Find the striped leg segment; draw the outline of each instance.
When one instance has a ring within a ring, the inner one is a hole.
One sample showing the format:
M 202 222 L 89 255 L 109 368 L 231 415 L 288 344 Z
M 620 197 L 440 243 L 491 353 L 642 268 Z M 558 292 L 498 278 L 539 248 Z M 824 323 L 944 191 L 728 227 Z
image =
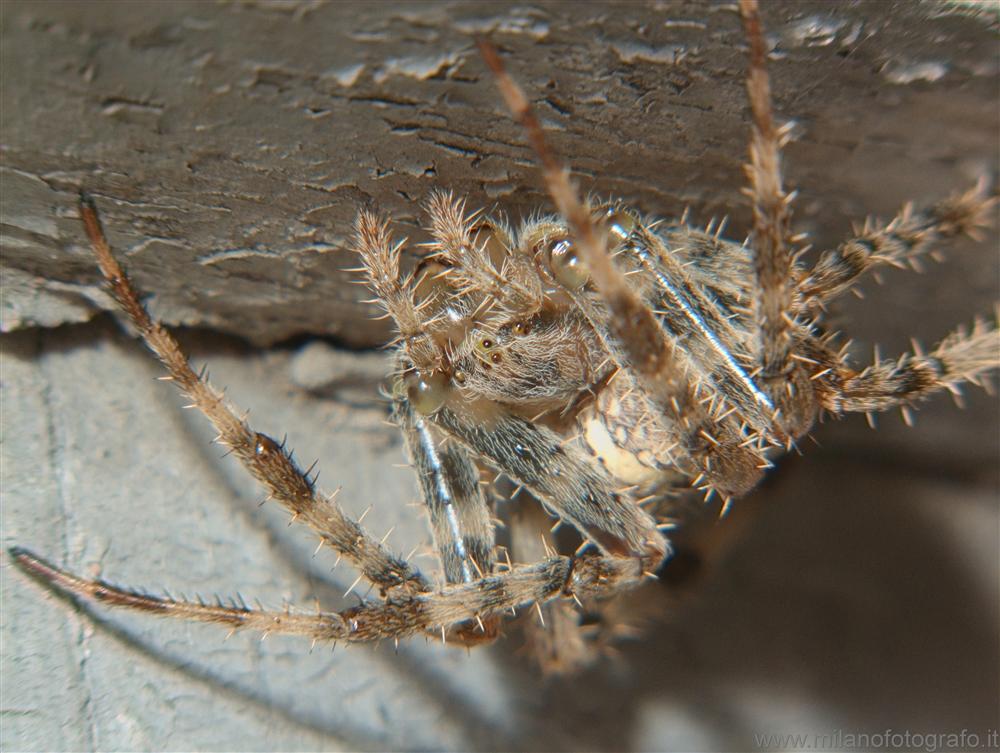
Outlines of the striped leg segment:
M 578 558 L 554 556 L 537 563 L 490 576 L 465 584 L 449 585 L 436 592 L 392 596 L 383 603 L 368 603 L 340 612 L 304 613 L 292 610 L 272 611 L 249 608 L 243 605 L 208 604 L 175 600 L 117 587 L 104 581 L 80 578 L 21 548 L 13 548 L 9 553 L 19 567 L 54 590 L 71 597 L 163 616 L 224 625 L 234 630 L 244 628 L 270 633 L 305 636 L 316 641 L 374 642 L 408 637 L 419 634 L 446 636 L 446 626 L 493 616 L 526 603 L 543 602 L 562 596 L 588 598 L 606 596 L 639 583 L 643 577 L 635 560 L 594 556 Z
M 446 580 L 450 584 L 467 584 L 493 573 L 495 564 L 495 533 L 490 510 L 481 487 L 479 470 L 463 447 L 456 442 L 442 442 L 440 434 L 429 421 L 415 412 L 407 400 L 398 397 L 393 403 L 393 415 L 403 432 L 411 461 L 416 469 L 424 501 L 428 509 L 435 546 L 441 560 Z M 490 642 L 500 634 L 500 617 L 495 615 L 484 620 L 480 617 L 455 631 L 454 639 L 466 645 Z
M 332 548 L 347 559 L 383 593 L 418 593 L 431 588 L 426 580 L 407 563 L 391 554 L 380 542 L 366 533 L 357 522 L 348 517 L 333 497 L 318 494 L 310 477 L 296 466 L 289 450 L 266 435 L 257 432 L 226 403 L 222 394 L 211 386 L 205 377 L 194 372 L 176 340 L 144 308 L 134 287 L 112 254 L 101 226 L 95 206 L 88 197 L 82 197 L 80 206 L 81 216 L 102 272 L 116 300 L 135 326 L 146 345 L 166 367 L 169 377 L 214 426 L 218 432 L 217 442 L 231 451 L 251 474 L 267 489 L 269 496 L 290 511 L 294 518 L 307 524 Z

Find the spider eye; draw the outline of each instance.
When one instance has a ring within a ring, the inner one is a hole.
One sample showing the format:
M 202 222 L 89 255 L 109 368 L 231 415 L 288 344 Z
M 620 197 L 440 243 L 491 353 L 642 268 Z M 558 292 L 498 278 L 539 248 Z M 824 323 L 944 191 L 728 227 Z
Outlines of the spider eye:
M 415 372 L 405 377 L 404 381 L 408 401 L 418 413 L 427 416 L 432 414 L 440 408 L 447 398 L 449 387 L 449 381 L 445 374 L 438 372 L 432 372 L 428 374 L 421 372 Z
M 497 346 L 496 340 L 489 336 L 481 336 L 476 341 L 474 347 L 477 355 L 481 358 L 489 359 L 494 350 Z
M 474 346 L 475 354 L 485 369 L 489 370 L 492 364 L 496 364 L 501 362 L 503 357 L 500 351 L 499 344 L 493 336 L 488 335 L 479 336 L 475 341 Z
M 579 258 L 574 244 L 569 239 L 562 239 L 553 242 L 549 247 L 549 266 L 554 277 L 560 284 L 570 290 L 579 290 L 589 281 L 589 270 L 583 260 Z

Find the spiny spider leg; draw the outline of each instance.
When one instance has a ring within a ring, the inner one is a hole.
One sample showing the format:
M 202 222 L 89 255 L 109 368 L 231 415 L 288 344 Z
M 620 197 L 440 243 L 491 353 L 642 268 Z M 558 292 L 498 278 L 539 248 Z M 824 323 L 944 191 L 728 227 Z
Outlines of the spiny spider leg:
M 409 355 L 417 368 L 428 368 L 435 362 L 436 352 L 433 341 L 442 323 L 431 322 L 415 299 L 412 287 L 406 284 L 400 273 L 400 252 L 406 241 L 394 243 L 390 236 L 387 223 L 371 212 L 361 211 L 355 222 L 356 249 L 364 262 L 358 270 L 366 274 L 365 284 L 377 294 L 373 302 L 380 303 L 395 323 L 399 332 L 398 340 L 406 343 Z
M 231 450 L 254 477 L 265 486 L 270 496 L 291 512 L 293 517 L 309 525 L 326 543 L 356 566 L 361 573 L 384 593 L 415 593 L 430 590 L 430 584 L 407 563 L 391 554 L 380 542 L 367 534 L 358 523 L 347 516 L 334 498 L 318 495 L 312 482 L 292 461 L 290 452 L 266 435 L 256 432 L 226 404 L 223 395 L 214 389 L 205 378 L 194 372 L 174 337 L 149 315 L 140 301 L 136 291 L 111 252 L 93 201 L 82 195 L 80 206 L 81 216 L 102 272 L 115 298 L 137 329 L 144 342 L 168 370 L 169 377 L 218 430 L 217 442 Z
M 917 352 L 901 356 L 898 360 L 882 360 L 858 373 L 845 368 L 838 369 L 836 388 L 821 397 L 824 408 L 835 413 L 880 411 L 911 404 L 935 392 L 945 389 L 954 391 L 961 382 L 974 382 L 977 377 L 1000 365 L 1000 329 L 990 328 L 983 322 L 977 321 L 968 335 L 960 329 L 946 337 L 928 354 Z
M 684 340 L 685 351 L 702 377 L 712 385 L 728 406 L 737 408 L 742 419 L 764 438 L 774 432 L 774 406 L 750 376 L 749 354 L 737 351 L 733 346 L 742 339 L 731 320 L 725 316 L 717 303 L 712 301 L 693 284 L 680 261 L 668 251 L 656 234 L 643 227 L 637 227 L 629 237 L 625 249 L 657 283 L 661 307 L 655 312 L 668 333 L 678 340 Z
M 657 530 L 655 520 L 637 505 L 627 492 L 621 491 L 608 472 L 574 443 L 568 443 L 552 430 L 509 413 L 503 406 L 495 405 L 490 416 L 476 415 L 457 404 L 442 407 L 434 414 L 434 421 L 497 469 L 529 489 L 555 514 L 573 524 L 582 535 L 590 539 L 608 554 L 641 559 L 645 571 L 654 573 L 670 550 L 667 543 Z
M 882 360 L 858 372 L 847 366 L 846 353 L 815 355 L 815 361 L 823 370 L 813 375 L 821 406 L 832 413 L 881 411 L 901 406 L 908 422 L 907 406 L 945 388 L 957 395 L 959 383 L 970 381 L 1000 365 L 1000 330 L 977 320 L 968 334 L 961 328 L 951 333 L 927 354 L 915 346 L 913 351 L 898 358 Z M 803 307 L 818 306 L 850 288 L 866 270 L 883 265 L 903 266 L 907 261 L 912 265 L 936 240 L 951 238 L 963 233 L 972 234 L 986 222 L 986 214 L 996 199 L 984 197 L 985 186 L 981 183 L 972 189 L 945 199 L 926 213 L 914 213 L 905 207 L 889 224 L 866 225 L 862 234 L 825 253 L 814 268 L 798 283 Z
M 942 201 L 927 213 L 913 214 L 907 207 L 888 225 L 866 226 L 861 235 L 824 254 L 811 272 L 804 276 L 795 270 L 790 245 L 790 197 L 781 187 L 780 150 L 787 138 L 774 125 L 766 63 L 767 49 L 761 25 L 757 0 L 740 0 L 740 10 L 751 50 L 747 86 L 753 117 L 748 173 L 754 214 L 753 247 L 757 289 L 756 307 L 761 343 L 761 382 L 779 408 L 778 419 L 794 437 L 808 430 L 818 407 L 837 413 L 853 411 L 869 412 L 907 405 L 940 389 L 954 389 L 959 382 L 971 380 L 998 364 L 998 333 L 978 323 L 970 336 L 958 331 L 946 338 L 928 356 L 918 352 L 875 364 L 858 373 L 847 367 L 845 354 L 831 356 L 813 336 L 807 323 L 825 301 L 848 289 L 865 270 L 883 264 L 911 263 L 936 240 L 974 231 L 986 222 L 986 213 L 995 201 L 985 198 L 985 184 Z M 804 351 L 825 352 L 811 360 L 793 352 L 797 342 Z
M 402 430 L 411 461 L 417 473 L 424 501 L 428 509 L 435 547 L 439 554 L 446 580 L 450 584 L 470 583 L 494 572 L 495 560 L 494 542 L 495 534 L 490 510 L 481 487 L 479 470 L 462 446 L 454 442 L 444 442 L 433 424 L 415 412 L 407 400 L 397 395 L 393 401 L 393 418 Z M 499 635 L 500 616 L 493 616 L 462 626 L 455 631 L 454 639 L 467 645 L 492 641 Z
M 595 555 L 575 558 L 556 556 L 464 584 L 449 585 L 436 592 L 408 594 L 399 589 L 383 603 L 369 602 L 341 612 L 295 613 L 291 611 L 269 611 L 239 606 L 214 605 L 174 600 L 119 588 L 100 580 L 83 579 L 57 567 L 23 549 L 15 547 L 9 552 L 21 568 L 55 590 L 70 596 L 169 617 L 227 625 L 233 629 L 248 628 L 270 633 L 307 636 L 316 641 L 369 642 L 402 638 L 422 633 L 434 636 L 437 627 L 443 637 L 447 625 L 493 616 L 526 603 L 543 602 L 561 596 L 577 596 L 582 599 L 607 596 L 634 585 L 643 577 L 636 560 Z
M 657 225 L 655 234 L 681 265 L 686 273 L 698 287 L 707 292 L 729 319 L 735 314 L 747 317 L 752 316 L 746 283 L 752 276 L 751 258 L 745 246 L 725 240 L 721 236 L 722 224 L 715 231 L 701 230 L 677 221 Z
M 416 469 L 430 517 L 435 546 L 439 553 L 447 583 L 467 583 L 492 572 L 495 564 L 493 522 L 480 483 L 479 471 L 463 448 L 452 442 L 445 442 L 429 421 L 414 412 L 408 401 L 397 397 L 393 402 L 393 418 L 402 429 L 411 460 Z
M 538 664 L 554 674 L 567 674 L 589 663 L 596 647 L 585 638 L 580 622 L 579 606 L 570 600 L 550 600 L 536 609 L 529 609 L 522 620 L 525 633 L 526 651 L 533 655 Z M 507 527 L 510 538 L 510 554 L 515 561 L 525 563 L 541 561 L 557 550 L 551 531 L 552 523 L 538 502 L 526 492 L 521 492 L 511 504 Z
M 452 300 L 467 298 L 471 295 L 482 301 L 484 306 L 469 317 L 473 321 L 490 310 L 511 312 L 527 320 L 542 308 L 544 297 L 538 276 L 534 269 L 534 260 L 512 251 L 512 241 L 507 231 L 489 220 L 466 216 L 464 201 L 456 199 L 449 193 L 439 191 L 432 194 L 427 207 L 431 220 L 430 229 L 435 242 L 428 244 L 434 256 L 451 264 L 442 274 Z
M 793 372 L 802 369 L 790 359 L 794 344 L 793 334 L 794 294 L 793 259 L 790 244 L 790 196 L 783 191 L 780 164 L 780 149 L 786 137 L 775 126 L 772 111 L 770 85 L 766 64 L 768 51 L 761 24 L 757 0 L 740 0 L 740 11 L 749 45 L 749 70 L 746 84 L 752 115 L 750 162 L 746 169 L 750 184 L 747 192 L 752 201 L 753 227 L 751 235 L 756 286 L 755 312 L 760 340 L 760 381 L 779 409 L 779 420 L 794 437 L 807 430 L 814 414 L 810 406 L 800 406 L 786 393 L 786 385 L 793 380 Z
M 745 437 L 729 422 L 718 420 L 705 409 L 695 386 L 691 384 L 675 345 L 664 332 L 652 310 L 633 292 L 624 276 L 614 265 L 604 237 L 593 221 L 591 211 L 579 200 L 566 172 L 548 147 L 544 133 L 523 92 L 508 74 L 495 48 L 483 38 L 476 42 L 484 59 L 493 72 L 508 108 L 525 129 L 542 168 L 548 191 L 560 214 L 566 221 L 593 282 L 611 316 L 601 317 L 591 314 L 594 306 L 581 291 L 572 292 L 574 299 L 621 368 L 625 369 L 638 383 L 654 405 L 685 431 L 686 446 L 681 447 L 697 466 L 691 476 L 705 481 L 708 492 L 717 491 L 726 498 L 748 492 L 759 481 L 761 461 L 754 437 Z M 720 415 L 726 410 L 721 405 L 717 407 Z
M 963 234 L 974 235 L 978 228 L 988 224 L 988 212 L 996 203 L 995 197 L 987 197 L 984 182 L 970 190 L 951 196 L 924 212 L 913 212 L 909 206 L 904 207 L 890 223 L 866 222 L 861 234 L 844 242 L 835 250 L 826 251 L 797 287 L 806 307 L 817 307 L 850 289 L 862 274 L 883 265 L 900 267 L 916 265 L 919 258 L 930 252 L 938 241 L 953 238 Z

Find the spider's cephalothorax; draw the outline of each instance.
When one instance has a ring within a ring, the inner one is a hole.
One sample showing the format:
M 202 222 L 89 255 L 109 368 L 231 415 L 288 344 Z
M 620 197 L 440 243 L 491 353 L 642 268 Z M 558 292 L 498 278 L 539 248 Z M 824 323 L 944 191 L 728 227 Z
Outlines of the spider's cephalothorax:
M 494 640 L 502 613 L 524 604 L 547 605 L 550 638 L 536 636 L 535 649 L 550 668 L 567 668 L 586 654 L 575 611 L 641 582 L 667 559 L 673 510 L 692 489 L 729 500 L 752 489 L 777 453 L 802 437 L 821 413 L 869 412 L 908 406 L 934 392 L 975 379 L 998 366 L 998 332 L 978 322 L 970 332 L 956 331 L 927 353 L 918 351 L 857 370 L 819 322 L 824 306 L 872 268 L 911 262 L 943 239 L 977 229 L 992 204 L 980 186 L 919 213 L 905 209 L 888 224 L 873 223 L 807 268 L 795 260 L 796 237 L 790 231 L 790 196 L 783 191 L 778 155 L 785 136 L 771 117 L 765 45 L 755 0 L 740 0 L 750 51 L 748 86 L 753 117 L 748 172 L 755 224 L 747 243 L 737 244 L 684 223 L 652 222 L 618 204 L 583 204 L 550 150 L 524 95 L 505 72 L 495 48 L 480 44 L 510 109 L 527 130 L 558 214 L 511 229 L 504 223 L 466 212 L 463 202 L 440 192 L 429 201 L 431 249 L 410 277 L 400 273 L 401 244 L 392 242 L 388 222 L 366 210 L 357 218 L 356 241 L 367 283 L 399 332 L 392 407 L 419 478 L 447 584 L 439 587 L 371 536 L 294 464 L 286 447 L 253 430 L 189 364 L 172 336 L 150 317 L 107 245 L 93 203 L 84 197 L 80 212 L 104 276 L 121 306 L 176 383 L 217 428 L 219 436 L 274 499 L 314 530 L 378 589 L 379 597 L 342 612 L 276 612 L 155 597 L 72 575 L 17 547 L 11 553 L 24 569 L 62 592 L 162 614 L 333 641 L 370 641 L 429 633 L 468 645 Z M 575 553 L 559 553 L 539 509 L 518 503 L 509 515 L 506 563 L 499 560 L 493 521 L 495 488 L 483 483 L 485 469 L 501 472 L 580 534 Z

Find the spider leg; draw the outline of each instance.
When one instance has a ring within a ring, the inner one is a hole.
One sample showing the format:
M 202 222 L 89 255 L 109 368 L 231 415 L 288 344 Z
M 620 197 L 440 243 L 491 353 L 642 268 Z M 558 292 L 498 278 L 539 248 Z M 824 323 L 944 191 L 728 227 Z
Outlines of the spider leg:
M 415 286 L 411 284 L 412 280 L 402 280 L 400 273 L 400 257 L 405 241 L 394 242 L 389 231 L 388 223 L 371 212 L 361 211 L 355 222 L 356 249 L 363 262 L 362 270 L 366 275 L 365 283 L 376 295 L 374 302 L 380 303 L 396 324 L 399 333 L 398 340 L 404 343 L 411 360 L 417 368 L 431 370 L 438 365 L 439 351 L 436 341 L 446 323 L 428 316 L 427 307 L 435 303 L 432 297 L 418 303 L 415 299 Z
M 796 279 L 790 225 L 792 195 L 786 194 L 782 186 L 780 150 L 787 140 L 787 134 L 775 125 L 772 109 L 770 84 L 766 66 L 768 50 L 761 23 L 757 0 L 740 0 L 740 12 L 749 45 L 749 64 L 747 90 L 752 113 L 750 161 L 746 168 L 753 214 L 752 240 L 754 277 L 756 281 L 754 308 L 760 346 L 759 365 L 756 376 L 762 388 L 770 397 L 776 409 L 774 421 L 792 440 L 807 432 L 816 416 L 817 407 L 807 371 L 793 356 L 797 340 L 794 332 L 802 326 L 796 319 Z
M 509 109 L 522 125 L 541 164 L 548 191 L 559 212 L 566 221 L 587 269 L 607 311 L 602 311 L 581 291 L 570 291 L 575 301 L 603 341 L 616 363 L 634 377 L 654 406 L 685 431 L 686 451 L 694 463 L 692 476 L 707 479 L 709 489 L 717 490 L 724 496 L 741 494 L 752 488 L 760 478 L 763 462 L 755 444 L 759 438 L 743 436 L 735 422 L 717 419 L 706 410 L 699 395 L 685 372 L 684 364 L 649 306 L 634 293 L 622 273 L 615 267 L 605 239 L 593 221 L 591 212 L 579 199 L 566 171 L 548 148 L 543 131 L 523 92 L 507 73 L 495 48 L 484 40 L 478 40 L 480 52 L 492 71 Z M 720 416 L 726 409 L 718 406 Z
M 574 525 L 581 534 L 609 554 L 642 561 L 644 570 L 654 573 L 669 552 L 668 544 L 657 529 L 654 519 L 633 502 L 628 493 L 620 490 L 604 467 L 594 464 L 584 450 L 543 425 L 534 423 L 512 414 L 499 404 L 467 405 L 456 399 L 445 404 L 433 416 L 433 421 L 491 465 L 529 489 L 551 510 Z
M 718 231 L 711 233 L 682 224 L 664 224 L 657 226 L 655 235 L 661 238 L 671 257 L 677 260 L 686 273 L 700 289 L 706 291 L 729 319 L 734 314 L 746 317 L 752 315 L 746 285 L 753 275 L 750 256 L 745 246 L 722 238 Z
M 552 674 L 572 673 L 592 662 L 595 647 L 585 639 L 580 623 L 580 611 L 571 600 L 550 600 L 539 607 L 537 615 L 533 609 L 524 614 L 523 622 L 526 638 L 526 649 L 545 672 Z M 530 495 L 522 493 L 519 500 L 513 505 L 508 524 L 512 557 L 519 562 L 538 562 L 557 550 L 550 530 L 551 522 L 536 500 L 530 499 Z
M 134 287 L 114 257 L 105 237 L 94 203 L 89 197 L 81 196 L 81 217 L 102 272 L 120 306 L 137 329 L 143 341 L 168 370 L 169 377 L 218 430 L 217 442 L 229 448 L 251 474 L 267 489 L 270 496 L 318 533 L 323 540 L 357 567 L 360 572 L 385 593 L 396 591 L 411 593 L 425 591 L 431 588 L 425 579 L 406 562 L 394 556 L 345 514 L 335 499 L 317 493 L 312 480 L 294 464 L 289 451 L 269 437 L 252 429 L 245 419 L 239 417 L 204 377 L 194 372 L 177 342 L 144 308 Z
M 436 256 L 449 263 L 441 274 L 454 298 L 475 298 L 473 319 L 492 309 L 513 312 L 524 318 L 529 318 L 542 308 L 544 297 L 539 278 L 530 260 L 521 255 L 511 253 L 513 244 L 507 231 L 490 220 L 479 217 L 479 213 L 467 215 L 464 202 L 447 193 L 437 191 L 429 200 L 430 230 L 435 240 L 429 245 Z
M 867 271 L 885 265 L 898 267 L 913 266 L 941 240 L 953 238 L 964 233 L 972 235 L 987 222 L 989 210 L 995 205 L 995 198 L 985 196 L 985 185 L 981 183 L 970 190 L 947 198 L 925 212 L 914 213 L 909 205 L 904 207 L 890 223 L 867 222 L 859 235 L 844 242 L 835 250 L 826 251 L 815 265 L 797 285 L 805 307 L 817 308 L 846 291 Z
M 761 339 L 761 364 L 765 378 L 785 374 L 793 344 L 788 317 L 793 305 L 793 258 L 788 243 L 790 232 L 790 196 L 783 191 L 780 164 L 780 149 L 784 138 L 774 123 L 769 79 L 766 68 L 767 48 L 760 20 L 757 0 L 740 0 L 740 10 L 750 48 L 750 58 L 747 87 L 752 113 L 750 160 L 747 170 L 750 183 L 748 192 L 752 200 L 753 218 L 753 259 L 757 285 L 756 307 Z
M 797 343 L 809 351 L 808 325 L 794 317 L 802 313 L 806 321 L 816 314 L 824 301 L 847 289 L 864 270 L 878 265 L 911 263 L 937 239 L 975 231 L 994 202 L 984 197 L 984 185 L 945 200 L 925 214 L 912 214 L 907 207 L 888 225 L 866 226 L 860 236 L 825 254 L 804 280 L 796 271 L 790 248 L 790 201 L 781 186 L 780 151 L 786 137 L 774 125 L 766 63 L 767 51 L 756 0 L 740 0 L 740 10 L 750 47 L 750 65 L 747 86 L 753 117 L 748 172 L 754 217 L 753 242 L 757 291 L 756 308 L 761 343 L 760 382 L 778 407 L 778 420 L 794 438 L 807 431 L 819 407 L 837 412 L 879 410 L 912 402 L 931 392 L 954 387 L 957 382 L 968 380 L 997 364 L 996 336 L 979 325 L 969 337 L 957 332 L 942 342 L 929 357 L 918 353 L 876 364 L 858 374 L 833 361 L 804 359 L 793 351 Z M 837 382 L 837 389 L 829 390 L 830 379 Z
M 694 284 L 680 261 L 669 253 L 661 240 L 652 232 L 640 225 L 630 235 L 624 250 L 655 280 L 657 315 L 661 324 L 673 338 L 684 342 L 684 352 L 698 374 L 714 386 L 714 392 L 721 396 L 727 406 L 737 408 L 742 419 L 761 435 L 776 433 L 773 423 L 775 406 L 750 375 L 753 363 L 747 349 L 749 345 L 733 322 L 733 318 Z
M 268 633 L 306 636 L 316 641 L 369 642 L 407 637 L 417 634 L 444 634 L 445 626 L 476 619 L 477 615 L 492 616 L 526 603 L 543 602 L 562 596 L 594 598 L 626 588 L 640 581 L 643 576 L 636 560 L 595 556 L 576 558 L 554 556 L 537 563 L 463 584 L 449 585 L 436 592 L 408 593 L 398 590 L 383 603 L 368 602 L 341 612 L 298 613 L 291 611 L 267 611 L 243 606 L 180 601 L 116 587 L 103 581 L 80 578 L 49 563 L 24 549 L 14 547 L 9 553 L 19 567 L 51 588 L 68 596 L 168 617 L 226 625 L 232 629 L 249 628 Z
M 495 560 L 493 547 L 494 529 L 489 508 L 480 485 L 479 471 L 463 448 L 452 442 L 444 442 L 431 423 L 415 412 L 405 399 L 397 398 L 393 405 L 394 418 L 403 431 L 411 461 L 415 466 L 430 516 L 435 543 L 440 555 L 447 583 L 467 583 L 493 571 Z
M 917 351 L 904 355 L 897 360 L 881 360 L 858 373 L 843 367 L 832 375 L 836 382 L 820 389 L 822 407 L 834 413 L 882 411 L 896 406 L 903 408 L 931 394 L 945 389 L 955 391 L 960 383 L 975 380 L 979 376 L 1000 366 L 1000 329 L 988 327 L 983 321 L 977 321 L 970 332 L 958 330 L 949 335 L 927 354 Z
M 470 583 L 494 572 L 495 561 L 494 543 L 495 537 L 491 513 L 481 488 L 479 471 L 462 446 L 455 442 L 441 442 L 440 434 L 430 422 L 415 412 L 407 400 L 397 396 L 393 404 L 393 415 L 402 430 L 411 460 L 416 469 L 425 503 L 428 509 L 434 541 L 442 563 L 446 580 L 450 584 Z M 468 645 L 493 641 L 499 634 L 499 616 L 477 619 L 457 630 L 454 639 Z

